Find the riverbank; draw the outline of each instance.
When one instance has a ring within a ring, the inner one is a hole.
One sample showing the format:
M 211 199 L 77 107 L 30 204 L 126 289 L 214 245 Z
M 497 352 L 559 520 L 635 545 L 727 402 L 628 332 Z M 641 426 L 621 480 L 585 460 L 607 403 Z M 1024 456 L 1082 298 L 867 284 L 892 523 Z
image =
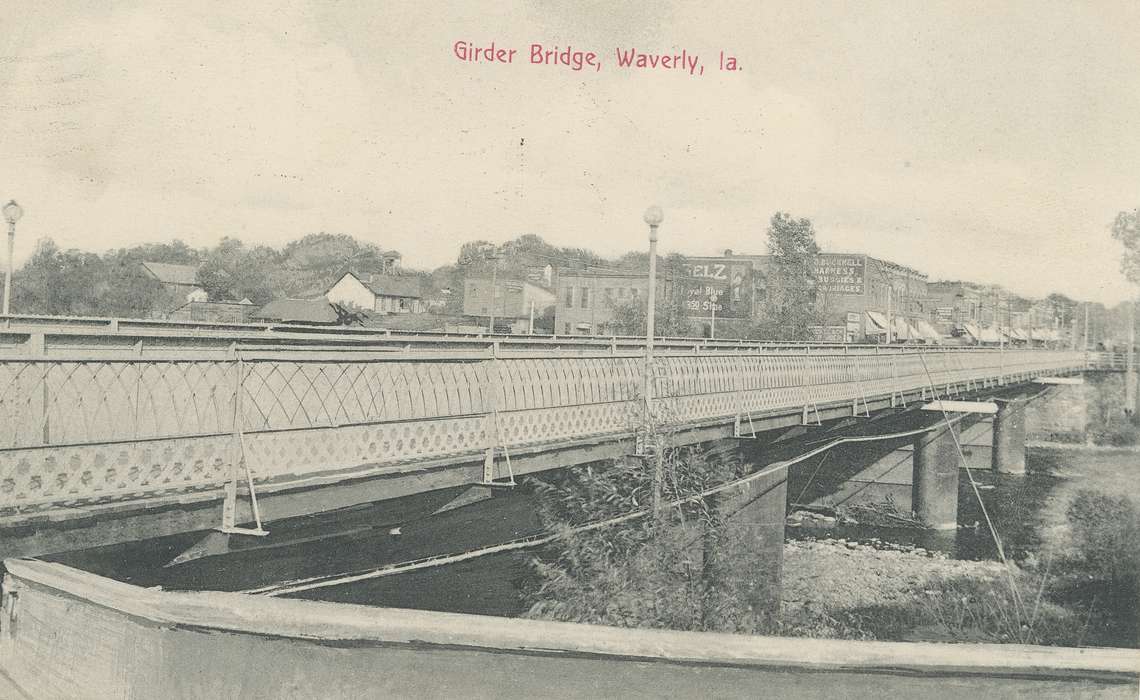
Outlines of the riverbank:
M 1053 603 L 1042 594 L 1050 577 L 1011 565 L 1009 569 L 999 562 L 958 560 L 920 548 L 879 543 L 864 544 L 842 540 L 789 541 L 784 548 L 783 613 L 782 634 L 808 637 L 896 641 L 998 642 L 1073 645 L 1087 644 L 1087 624 L 1077 612 Z

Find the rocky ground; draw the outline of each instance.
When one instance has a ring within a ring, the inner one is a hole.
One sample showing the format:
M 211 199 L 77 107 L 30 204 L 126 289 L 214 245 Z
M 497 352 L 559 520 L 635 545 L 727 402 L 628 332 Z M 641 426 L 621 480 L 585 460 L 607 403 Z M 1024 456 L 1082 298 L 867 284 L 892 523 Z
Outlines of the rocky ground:
M 1003 575 L 1003 565 L 990 561 L 965 561 L 950 559 L 944 554 L 911 547 L 881 543 L 861 544 L 840 539 L 836 540 L 792 541 L 785 543 L 783 593 L 785 609 L 804 605 L 832 609 L 856 608 L 890 604 L 920 599 L 933 589 L 932 584 L 951 576 L 968 575 L 974 577 L 997 578 Z

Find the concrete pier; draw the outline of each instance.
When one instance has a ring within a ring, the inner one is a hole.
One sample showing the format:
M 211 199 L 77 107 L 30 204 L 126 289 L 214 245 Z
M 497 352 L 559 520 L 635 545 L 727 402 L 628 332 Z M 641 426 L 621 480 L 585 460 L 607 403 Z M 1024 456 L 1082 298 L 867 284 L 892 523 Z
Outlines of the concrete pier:
M 950 429 L 941 428 L 921 434 L 915 437 L 913 454 L 912 509 L 918 519 L 929 527 L 940 530 L 956 529 L 957 525 L 959 455 Z
M 994 416 L 993 427 L 992 467 L 995 472 L 1009 474 L 1024 474 L 1026 470 L 1025 460 L 1026 428 L 1025 410 L 1026 406 L 1025 401 L 1005 401 L 1000 403 L 998 413 Z
M 722 536 L 732 546 L 743 546 L 756 570 L 747 593 L 750 607 L 762 617 L 772 620 L 778 620 L 781 602 L 784 539 L 785 535 L 787 492 L 787 470 L 786 466 L 774 472 L 740 485 L 729 491 L 718 495 L 718 508 L 727 525 Z M 715 566 L 716 553 L 721 543 L 706 542 L 706 566 Z

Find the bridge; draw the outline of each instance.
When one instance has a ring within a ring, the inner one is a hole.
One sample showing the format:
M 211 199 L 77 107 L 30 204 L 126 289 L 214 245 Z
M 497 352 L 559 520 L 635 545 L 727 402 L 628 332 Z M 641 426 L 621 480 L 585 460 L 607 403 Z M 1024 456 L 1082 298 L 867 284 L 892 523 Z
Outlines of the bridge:
M 744 437 L 771 430 L 862 417 L 939 398 L 960 398 L 1022 386 L 1039 379 L 1115 367 L 1119 358 L 1062 350 L 785 344 L 661 338 L 646 381 L 644 344 L 635 338 L 463 336 L 269 326 L 229 326 L 140 321 L 6 317 L 0 325 L 0 556 L 31 555 L 258 521 L 269 521 L 456 486 L 511 484 L 517 476 L 639 452 L 647 423 L 664 427 L 676 445 Z

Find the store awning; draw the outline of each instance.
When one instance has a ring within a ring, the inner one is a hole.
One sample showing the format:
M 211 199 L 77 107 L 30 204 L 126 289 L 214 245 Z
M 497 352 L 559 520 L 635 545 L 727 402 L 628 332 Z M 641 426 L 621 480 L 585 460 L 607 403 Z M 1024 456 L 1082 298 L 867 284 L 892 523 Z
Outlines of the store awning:
M 978 337 L 979 342 L 986 343 L 993 343 L 997 344 L 1001 342 L 1001 337 L 995 328 L 990 327 L 980 329 Z
M 893 320 L 893 328 L 894 338 L 898 340 L 917 340 L 921 338 L 918 332 L 907 320 L 896 316 Z
M 866 315 L 871 323 L 868 324 L 867 333 L 876 335 L 885 333 L 888 326 L 888 323 L 884 315 L 874 311 L 865 311 Z
M 969 336 L 975 340 L 978 340 L 980 337 L 980 333 L 979 329 L 976 324 L 970 323 L 962 323 L 962 328 Z
M 916 327 L 921 336 L 932 343 L 941 342 L 943 336 L 930 323 L 922 319 L 917 319 L 915 322 Z

